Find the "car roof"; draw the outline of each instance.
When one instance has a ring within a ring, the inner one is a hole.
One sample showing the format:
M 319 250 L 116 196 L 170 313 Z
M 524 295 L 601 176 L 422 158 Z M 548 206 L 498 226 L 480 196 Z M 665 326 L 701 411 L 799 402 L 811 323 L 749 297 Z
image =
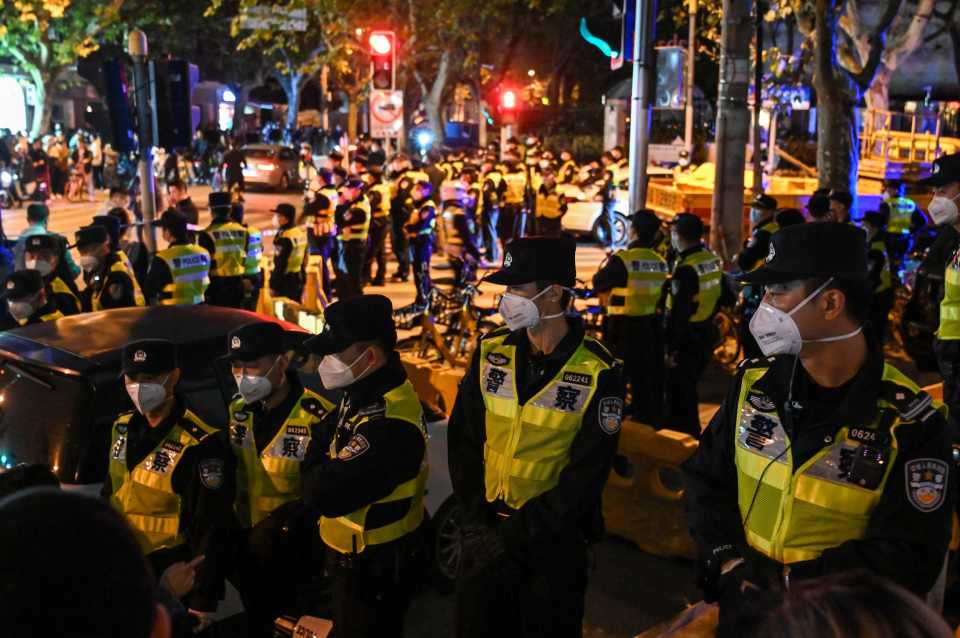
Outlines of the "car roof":
M 171 340 L 181 348 L 218 338 L 224 338 L 224 354 L 226 354 L 226 335 L 232 330 L 252 323 L 267 322 L 280 324 L 287 332 L 306 337 L 309 333 L 297 325 L 244 310 L 203 305 L 190 306 L 158 306 L 116 309 L 65 317 L 53 322 L 46 322 L 25 326 L 0 333 L 0 356 L 23 361 L 69 374 L 80 374 L 116 359 L 123 346 L 131 341 L 147 338 L 161 338 Z
M 285 145 L 273 144 L 258 143 L 254 144 L 250 144 L 242 146 L 240 150 L 272 150 L 289 149 L 294 150 L 290 147 Z

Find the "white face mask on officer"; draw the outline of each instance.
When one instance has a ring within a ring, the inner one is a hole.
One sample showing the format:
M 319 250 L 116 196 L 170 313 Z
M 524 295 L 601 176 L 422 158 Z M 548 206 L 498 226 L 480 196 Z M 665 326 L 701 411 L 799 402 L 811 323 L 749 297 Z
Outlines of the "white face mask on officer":
M 502 295 L 498 309 L 508 328 L 512 331 L 535 327 L 543 320 L 564 316 L 565 312 L 542 316 L 534 300 L 538 298 L 550 290 L 549 286 L 530 298 L 507 292 Z
M 338 356 L 330 355 L 325 355 L 318 366 L 318 373 L 325 388 L 332 390 L 346 387 L 365 376 L 373 364 L 372 358 L 363 371 L 357 374 L 353 372 L 353 367 L 364 358 L 367 353 L 372 351 L 369 346 L 350 364 L 343 362 Z
M 35 259 L 25 259 L 25 268 L 39 271 L 44 278 L 53 271 L 53 265 L 50 261 Z
M 673 249 L 677 252 L 681 252 L 680 239 L 676 232 L 671 232 L 670 237 L 670 242 Z
M 960 195 L 960 193 L 951 198 L 939 195 L 936 195 L 932 198 L 928 207 L 928 211 L 935 225 L 951 225 L 957 223 L 958 217 L 958 207 L 955 201 Z
M 817 296 L 833 281 L 832 276 L 787 313 L 765 302 L 761 303 L 750 322 L 749 329 L 765 357 L 769 357 L 780 354 L 799 355 L 804 343 L 819 343 L 839 341 L 854 337 L 862 331 L 862 326 L 847 334 L 838 336 L 807 340 L 803 339 L 798 326 L 792 316 Z
M 80 260 L 82 269 L 86 272 L 89 272 L 97 268 L 99 264 L 99 258 L 93 255 L 81 255 Z
M 20 321 L 28 319 L 37 309 L 39 305 L 38 294 L 27 299 L 15 301 L 8 301 L 8 310 L 10 314 L 15 320 Z
M 269 378 L 269 376 L 279 360 L 279 357 L 264 375 L 253 375 L 247 374 L 245 370 L 240 374 L 234 374 L 238 390 L 244 402 L 248 404 L 263 400 L 269 396 L 273 390 L 273 385 Z
M 144 415 L 156 411 L 168 399 L 165 385 L 170 376 L 168 374 L 160 383 L 150 383 L 130 382 L 126 384 L 126 389 L 134 405 L 138 412 Z
M 750 217 L 751 223 L 755 225 L 763 219 L 765 210 L 760 209 L 755 207 L 750 209 Z

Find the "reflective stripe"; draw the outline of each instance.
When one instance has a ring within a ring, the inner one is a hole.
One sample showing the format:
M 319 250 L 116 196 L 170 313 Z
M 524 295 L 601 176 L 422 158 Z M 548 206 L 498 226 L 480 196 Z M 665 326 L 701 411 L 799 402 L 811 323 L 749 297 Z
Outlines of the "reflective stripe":
M 292 245 L 292 249 L 287 261 L 286 273 L 296 273 L 300 272 L 306 257 L 308 242 L 306 232 L 299 226 L 295 226 L 279 233 L 278 237 L 290 240 Z
M 260 271 L 260 262 L 263 252 L 263 245 L 261 232 L 258 229 L 248 228 L 249 238 L 245 260 L 244 275 L 257 275 Z
M 171 282 L 166 285 L 161 293 L 160 301 L 161 305 L 193 305 L 203 303 L 205 291 L 209 285 L 210 257 L 206 250 L 193 244 L 177 244 L 156 254 L 167 265 L 171 275 Z
M 216 277 L 236 277 L 244 274 L 248 239 L 248 231 L 242 224 L 231 222 L 216 222 L 210 225 L 205 231 L 210 237 L 214 245 L 214 266 L 209 275 Z
M 387 496 L 344 516 L 333 518 L 321 517 L 319 522 L 320 534 L 326 545 L 342 554 L 362 553 L 366 547 L 395 541 L 416 530 L 423 520 L 423 500 L 428 472 L 427 461 L 426 456 L 416 477 L 399 485 Z M 423 411 L 418 397 L 411 383 L 408 379 L 401 385 L 384 394 L 384 418 L 406 422 L 414 426 L 426 437 L 423 425 Z M 366 527 L 366 518 L 371 508 L 377 505 L 410 499 L 410 504 L 401 518 L 372 530 Z M 348 423 L 351 437 L 372 417 L 356 415 L 355 421 Z M 334 438 L 330 445 L 329 454 L 331 460 L 337 459 L 338 454 L 337 447 L 338 439 Z
M 668 268 L 665 260 L 651 248 L 633 248 L 618 252 L 614 256 L 622 261 L 627 271 L 627 286 L 612 288 L 607 308 L 608 315 L 641 316 L 649 316 L 654 314 L 661 295 L 662 288 L 668 277 Z
M 173 489 L 172 478 L 187 449 L 196 445 L 207 435 L 216 431 L 187 409 L 180 422 L 174 426 L 161 443 L 132 470 L 128 470 L 126 461 L 128 426 L 133 413 L 127 413 L 116 420 L 113 427 L 109 463 L 109 477 L 112 489 L 110 504 L 125 517 L 145 554 L 166 547 L 174 547 L 184 542 L 180 529 L 180 496 Z

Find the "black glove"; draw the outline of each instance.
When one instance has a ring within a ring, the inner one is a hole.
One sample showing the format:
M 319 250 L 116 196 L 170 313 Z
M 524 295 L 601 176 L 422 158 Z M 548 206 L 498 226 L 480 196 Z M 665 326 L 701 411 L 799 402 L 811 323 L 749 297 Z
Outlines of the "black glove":
M 718 602 L 720 598 L 720 588 L 721 568 L 726 562 L 741 558 L 740 552 L 733 545 L 727 544 L 715 548 L 701 557 L 698 576 L 698 586 L 704 593 L 705 602 Z
M 495 529 L 484 527 L 468 527 L 463 529 L 461 536 L 462 557 L 461 562 L 461 573 L 466 576 L 473 576 L 493 568 L 506 554 L 506 550 Z

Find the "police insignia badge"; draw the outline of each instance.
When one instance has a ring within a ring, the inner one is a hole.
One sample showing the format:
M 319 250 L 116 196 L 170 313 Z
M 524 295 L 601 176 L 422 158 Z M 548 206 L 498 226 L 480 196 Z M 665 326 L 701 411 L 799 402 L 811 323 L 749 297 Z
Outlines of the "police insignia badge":
M 508 357 L 500 353 L 495 352 L 491 352 L 486 357 L 489 362 L 493 365 L 498 366 L 502 366 L 506 365 L 511 361 Z
M 133 361 L 137 363 L 141 363 L 146 362 L 147 358 L 147 353 L 143 350 L 137 350 L 134 354 Z
M 769 247 L 769 251 L 765 261 L 767 263 L 771 262 L 775 257 L 775 248 L 772 242 Z
M 508 268 L 512 265 L 513 261 L 512 253 L 508 252 L 507 252 L 504 259 L 503 266 L 504 268 Z
M 244 411 L 240 411 L 233 414 L 233 419 L 238 422 L 242 422 L 246 421 L 249 417 L 248 413 Z
M 362 435 L 356 433 L 350 440 L 338 453 L 337 458 L 345 461 L 353 459 L 362 454 L 369 449 L 370 445 L 366 438 Z
M 621 429 L 623 406 L 623 400 L 618 397 L 608 397 L 601 400 L 598 413 L 600 426 L 603 431 L 611 435 L 616 433 Z
M 775 404 L 768 396 L 759 394 L 751 393 L 748 397 L 748 402 L 760 412 L 771 412 L 775 411 Z
M 202 484 L 209 490 L 217 490 L 223 485 L 224 475 L 224 465 L 222 459 L 208 459 L 199 463 L 199 472 Z
M 909 502 L 917 509 L 922 512 L 932 512 L 938 509 L 945 501 L 947 482 L 949 469 L 947 463 L 939 459 L 927 458 L 909 460 L 905 465 L 906 490 Z
M 236 336 L 234 336 L 231 341 L 231 349 L 236 350 L 240 349 L 242 344 L 240 338 Z

